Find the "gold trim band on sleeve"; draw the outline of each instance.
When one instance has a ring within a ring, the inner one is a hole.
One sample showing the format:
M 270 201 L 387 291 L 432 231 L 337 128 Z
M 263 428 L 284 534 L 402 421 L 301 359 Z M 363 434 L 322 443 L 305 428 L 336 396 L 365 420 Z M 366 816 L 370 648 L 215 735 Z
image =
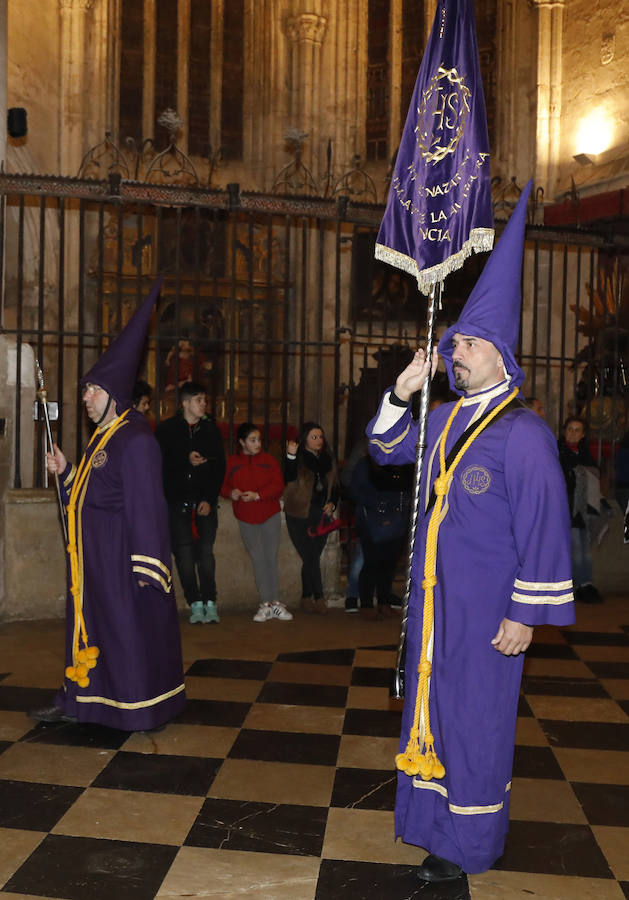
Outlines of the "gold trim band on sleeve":
M 77 469 L 76 465 L 72 464 L 70 471 L 64 480 L 63 483 L 66 488 L 71 484 L 74 479 L 75 475 L 76 475 Z
M 121 709 L 134 710 L 154 706 L 180 693 L 185 690 L 185 684 L 183 683 L 172 690 L 153 698 L 144 701 L 130 702 L 117 701 L 112 699 L 98 696 L 88 696 L 76 695 L 76 701 L 82 703 L 97 703 Z
M 563 581 L 553 582 L 531 582 L 515 579 L 514 588 L 522 590 L 533 591 L 560 591 L 571 590 L 573 583 L 571 579 Z
M 371 443 L 380 448 L 383 452 L 388 454 L 392 452 L 395 448 L 407 435 L 410 429 L 410 424 L 408 424 L 402 434 L 390 442 L 383 442 L 372 437 L 370 440 Z
M 142 566 L 133 566 L 132 569 L 133 573 L 146 575 L 152 578 L 161 584 L 165 592 L 170 593 L 172 585 L 168 582 L 160 575 L 152 570 Z
M 532 605 L 561 605 L 574 601 L 574 596 L 572 592 L 556 596 L 530 596 L 520 594 L 514 591 L 511 596 L 511 599 L 516 602 Z
M 171 576 L 171 570 L 158 559 L 153 557 L 137 554 L 132 554 L 131 557 L 132 562 L 144 562 L 159 568 L 169 579 Z

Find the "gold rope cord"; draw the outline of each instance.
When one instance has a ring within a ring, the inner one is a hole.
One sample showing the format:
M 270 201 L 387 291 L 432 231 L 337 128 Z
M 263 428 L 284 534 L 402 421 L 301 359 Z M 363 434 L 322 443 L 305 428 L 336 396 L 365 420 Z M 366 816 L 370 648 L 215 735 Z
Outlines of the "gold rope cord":
M 445 768 L 435 753 L 434 740 L 430 727 L 429 702 L 430 680 L 432 665 L 428 658 L 428 647 L 432 633 L 434 620 L 434 588 L 437 582 L 436 571 L 437 544 L 443 502 L 449 491 L 455 469 L 472 443 L 501 411 L 506 406 L 518 395 L 519 389 L 515 388 L 478 426 L 465 442 L 446 471 L 445 448 L 447 436 L 454 420 L 462 405 L 464 397 L 458 401 L 449 417 L 441 437 L 439 448 L 440 473 L 433 484 L 436 498 L 427 530 L 423 585 L 424 595 L 422 645 L 418 669 L 418 683 L 413 723 L 405 751 L 395 756 L 396 767 L 410 776 L 420 775 L 423 781 L 444 778 Z M 423 718 L 423 736 L 420 743 L 420 724 Z
M 71 585 L 75 620 L 73 636 L 72 659 L 73 664 L 65 669 L 65 675 L 69 680 L 77 682 L 79 687 L 87 687 L 90 682 L 87 671 L 95 666 L 100 652 L 98 647 L 90 646 L 82 609 L 82 587 L 78 554 L 77 529 L 77 504 L 91 469 L 90 463 L 96 453 L 103 448 L 117 430 L 124 424 L 124 419 L 130 410 L 126 410 L 110 428 L 102 435 L 88 461 L 88 450 L 100 432 L 96 431 L 90 440 L 78 468 L 71 488 L 67 510 L 68 516 L 68 551 L 70 563 Z M 79 636 L 83 643 L 83 650 L 79 646 Z

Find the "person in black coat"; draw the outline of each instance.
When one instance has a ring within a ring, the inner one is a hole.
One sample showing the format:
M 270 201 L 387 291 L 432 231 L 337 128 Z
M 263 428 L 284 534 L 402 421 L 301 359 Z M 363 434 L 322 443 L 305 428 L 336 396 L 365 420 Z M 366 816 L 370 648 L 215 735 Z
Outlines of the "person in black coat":
M 378 618 L 397 614 L 391 609 L 391 594 L 397 561 L 405 545 L 408 534 L 413 473 L 413 467 L 409 465 L 397 466 L 380 466 L 368 456 L 359 460 L 353 471 L 349 489 L 356 506 L 356 527 L 364 554 L 364 562 L 359 578 L 360 614 L 366 618 Z M 374 592 L 377 597 L 377 610 L 373 606 Z
M 592 583 L 592 562 L 590 550 L 585 491 L 577 490 L 577 475 L 585 469 L 597 469 L 596 463 L 589 450 L 586 435 L 586 424 L 581 418 L 574 416 L 566 420 L 562 434 L 558 441 L 559 458 L 566 482 L 571 519 L 571 549 L 573 577 L 575 599 L 588 603 L 598 603 L 602 601 L 601 595 Z M 585 495 L 580 499 L 581 494 Z
M 206 413 L 207 400 L 204 387 L 194 382 L 185 382 L 180 389 L 182 408 L 172 417 L 160 423 L 155 433 L 162 452 L 164 492 L 168 503 L 172 549 L 186 600 L 191 609 L 190 622 L 195 623 L 219 623 L 216 605 L 215 561 L 213 549 L 218 523 L 218 498 L 225 474 L 225 456 L 221 435 L 214 418 Z

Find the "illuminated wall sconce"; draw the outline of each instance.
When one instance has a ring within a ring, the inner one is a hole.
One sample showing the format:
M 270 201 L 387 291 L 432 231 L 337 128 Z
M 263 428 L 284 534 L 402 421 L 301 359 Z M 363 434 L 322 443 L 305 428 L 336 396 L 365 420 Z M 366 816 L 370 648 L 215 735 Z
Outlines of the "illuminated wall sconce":
M 578 153 L 573 156 L 573 159 L 581 165 L 585 166 L 588 165 L 592 165 L 596 163 L 598 159 L 598 155 L 596 154 Z
M 593 110 L 580 121 L 576 130 L 574 147 L 578 152 L 572 157 L 581 165 L 590 165 L 596 163 L 601 154 L 612 146 L 614 134 L 614 121 L 603 109 L 598 108 Z

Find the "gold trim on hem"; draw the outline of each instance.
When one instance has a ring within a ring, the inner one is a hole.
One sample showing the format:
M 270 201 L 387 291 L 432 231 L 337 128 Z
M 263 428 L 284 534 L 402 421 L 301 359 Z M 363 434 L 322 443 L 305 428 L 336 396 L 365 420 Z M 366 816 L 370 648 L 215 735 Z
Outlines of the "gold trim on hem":
M 483 806 L 464 806 L 453 804 L 448 801 L 448 807 L 451 812 L 460 815 L 474 815 L 489 814 L 499 812 L 504 806 L 504 801 L 495 804 Z M 438 793 L 446 799 L 449 797 L 448 790 L 442 785 L 433 781 L 424 781 L 420 778 L 414 778 L 412 782 L 413 787 L 430 790 Z M 505 793 L 509 792 L 511 788 L 511 781 L 506 786 Z
M 406 426 L 406 427 L 403 433 L 393 440 L 389 442 L 382 442 L 372 437 L 369 442 L 380 448 L 383 452 L 388 454 L 392 453 L 395 448 L 407 435 L 410 429 L 410 424 Z
M 76 695 L 76 701 L 82 703 L 99 703 L 121 709 L 134 710 L 153 706 L 170 698 L 185 690 L 185 684 L 183 683 L 176 688 L 159 696 L 144 701 L 130 702 L 117 701 L 109 698 L 94 696 L 86 696 Z
M 571 579 L 563 581 L 553 582 L 530 582 L 521 580 L 516 578 L 514 582 L 514 588 L 523 590 L 534 591 L 561 591 L 570 590 L 574 584 Z
M 169 579 L 171 576 L 171 570 L 158 559 L 149 556 L 137 554 L 132 554 L 131 557 L 132 562 L 144 562 L 152 565 L 160 569 Z
M 168 582 L 160 575 L 152 570 L 142 566 L 133 566 L 132 569 L 133 573 L 138 574 L 143 574 L 149 576 L 161 584 L 166 593 L 170 593 L 172 585 Z
M 566 594 L 555 596 L 540 596 L 534 597 L 520 594 L 514 591 L 511 596 L 512 601 L 532 605 L 562 605 L 575 600 L 572 592 Z

